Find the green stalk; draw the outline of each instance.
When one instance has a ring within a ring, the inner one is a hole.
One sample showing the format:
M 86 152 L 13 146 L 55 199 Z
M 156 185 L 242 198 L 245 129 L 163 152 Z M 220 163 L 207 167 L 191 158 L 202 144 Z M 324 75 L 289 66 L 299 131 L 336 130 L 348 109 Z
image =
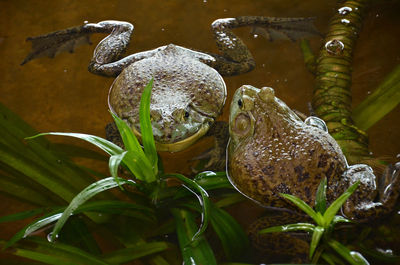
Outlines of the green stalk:
M 366 9 L 367 0 L 349 0 L 341 2 L 337 12 L 333 17 L 330 23 L 329 29 L 324 40 L 325 45 L 321 48 L 319 56 L 317 60 L 316 75 L 316 85 L 314 91 L 312 104 L 316 114 L 326 122 L 331 134 L 337 141 L 342 148 L 350 163 L 355 162 L 369 156 L 368 145 L 368 138 L 366 134 L 355 126 L 352 119 L 351 102 L 351 78 L 353 55 L 353 49 L 362 25 L 362 19 Z
M 374 92 L 370 95 L 361 103 L 354 109 L 353 113 L 353 117 L 354 121 L 358 127 L 363 130 L 367 130 L 369 128 L 373 125 L 398 105 L 400 101 L 400 65 L 398 65 L 391 73 L 387 75 L 385 79 Z

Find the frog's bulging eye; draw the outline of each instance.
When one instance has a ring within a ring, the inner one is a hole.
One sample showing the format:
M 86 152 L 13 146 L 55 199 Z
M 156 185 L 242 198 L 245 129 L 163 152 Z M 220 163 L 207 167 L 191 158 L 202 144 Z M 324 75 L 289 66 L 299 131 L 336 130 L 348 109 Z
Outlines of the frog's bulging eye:
M 242 137 L 247 135 L 250 132 L 251 128 L 251 119 L 248 115 L 241 113 L 235 118 L 234 123 L 232 127 L 232 130 L 238 135 L 242 136 Z
M 186 118 L 188 118 L 190 114 L 189 113 L 188 111 L 185 111 L 184 116 Z
M 239 99 L 237 102 L 238 105 L 240 109 L 241 108 L 243 107 L 243 103 L 242 99 Z

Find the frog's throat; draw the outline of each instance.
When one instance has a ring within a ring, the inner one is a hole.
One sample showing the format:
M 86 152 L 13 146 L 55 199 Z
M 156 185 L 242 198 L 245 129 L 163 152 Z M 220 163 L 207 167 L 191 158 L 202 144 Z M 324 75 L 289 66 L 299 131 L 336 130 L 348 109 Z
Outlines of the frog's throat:
M 155 140 L 156 149 L 159 151 L 177 152 L 185 149 L 192 145 L 199 139 L 204 135 L 206 134 L 210 127 L 210 123 L 204 123 L 199 129 L 196 133 L 180 141 L 172 143 L 160 143 L 156 141 Z M 134 126 L 131 126 L 131 129 L 134 133 L 140 140 L 141 142 L 141 136 L 140 132 L 136 130 Z

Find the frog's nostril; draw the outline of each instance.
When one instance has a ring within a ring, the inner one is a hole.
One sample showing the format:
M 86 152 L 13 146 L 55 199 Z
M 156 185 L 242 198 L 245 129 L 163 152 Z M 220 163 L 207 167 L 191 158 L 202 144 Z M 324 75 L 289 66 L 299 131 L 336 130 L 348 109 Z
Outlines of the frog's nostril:
M 269 87 L 262 87 L 260 90 L 260 92 L 258 94 L 261 99 L 266 102 L 274 99 L 275 97 L 275 93 L 273 88 Z

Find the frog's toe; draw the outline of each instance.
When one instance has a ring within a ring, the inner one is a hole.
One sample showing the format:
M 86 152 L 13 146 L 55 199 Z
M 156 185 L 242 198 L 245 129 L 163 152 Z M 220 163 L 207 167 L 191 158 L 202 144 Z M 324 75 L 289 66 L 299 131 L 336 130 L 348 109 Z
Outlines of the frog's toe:
M 225 153 L 225 149 L 217 148 L 219 147 L 216 147 L 209 149 L 195 157 L 190 160 L 194 161 L 198 161 L 198 162 L 195 168 L 192 168 L 193 173 L 197 173 L 201 171 L 211 170 L 212 171 L 225 171 L 226 164 Z

